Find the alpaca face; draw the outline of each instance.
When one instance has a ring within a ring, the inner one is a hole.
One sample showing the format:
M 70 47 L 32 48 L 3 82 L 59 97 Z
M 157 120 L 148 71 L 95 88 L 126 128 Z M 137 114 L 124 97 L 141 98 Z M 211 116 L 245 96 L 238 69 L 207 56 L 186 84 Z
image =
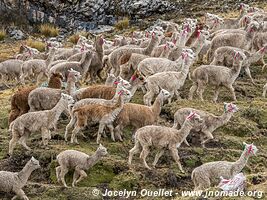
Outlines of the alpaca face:
M 238 108 L 235 104 L 231 103 L 224 103 L 224 108 L 225 112 L 229 112 L 234 113 L 238 111 Z
M 61 96 L 61 98 L 67 102 L 69 106 L 71 104 L 72 104 L 76 103 L 75 102 L 72 96 L 62 93 Z
M 252 155 L 256 155 L 256 154 L 258 150 L 256 146 L 252 143 L 253 144 L 247 144 L 244 142 L 243 141 L 244 149 L 246 152 L 247 157 L 248 156 Z
M 170 96 L 170 94 L 167 90 L 163 89 L 162 88 L 160 94 L 163 98 L 163 100 L 167 100 Z
M 40 168 L 40 165 L 38 160 L 36 160 L 33 156 L 30 161 L 30 165 L 32 166 L 34 170 Z
M 97 150 L 97 152 L 99 152 L 101 156 L 104 156 L 108 154 L 107 149 L 103 146 L 100 144 Z

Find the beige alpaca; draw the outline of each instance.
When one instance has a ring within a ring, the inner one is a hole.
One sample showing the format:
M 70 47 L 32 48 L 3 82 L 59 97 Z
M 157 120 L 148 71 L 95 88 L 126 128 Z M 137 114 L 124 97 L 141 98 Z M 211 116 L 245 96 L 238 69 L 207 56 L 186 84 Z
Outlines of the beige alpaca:
M 147 157 L 150 151 L 150 147 L 154 147 L 158 150 L 153 163 L 153 167 L 155 167 L 159 159 L 163 154 L 165 149 L 169 149 L 173 158 L 177 164 L 180 171 L 184 173 L 184 171 L 180 162 L 180 158 L 179 157 L 177 148 L 179 148 L 182 143 L 186 138 L 192 128 L 201 124 L 203 120 L 201 118 L 198 114 L 194 113 L 190 113 L 183 124 L 180 130 L 168 127 L 160 126 L 146 126 L 141 128 L 136 131 L 135 136 L 135 145 L 129 152 L 129 156 L 128 163 L 131 167 L 133 155 L 137 153 L 142 149 L 140 156 L 142 160 L 145 167 L 151 170 L 151 168 L 147 165 L 146 161 L 146 157 Z
M 125 127 L 130 125 L 134 127 L 134 132 L 139 128 L 144 126 L 147 125 L 151 125 L 157 122 L 159 116 L 163 105 L 165 100 L 169 98 L 170 94 L 169 92 L 163 89 L 162 89 L 158 95 L 152 106 L 147 106 L 138 104 L 130 103 L 126 103 L 117 118 L 116 121 L 117 126 L 115 128 L 115 133 L 121 142 L 122 140 L 122 132 Z
M 100 144 L 98 148 L 94 154 L 90 156 L 82 152 L 74 150 L 66 150 L 60 153 L 57 157 L 57 162 L 58 162 L 60 166 L 56 167 L 56 174 L 58 182 L 62 182 L 64 186 L 64 187 L 68 187 L 65 181 L 65 176 L 68 172 L 69 170 L 74 169 L 72 187 L 76 187 L 74 186 L 83 179 L 87 177 L 87 175 L 85 171 L 92 167 L 104 156 L 108 153 L 105 147 Z
M 236 174 L 240 173 L 245 166 L 250 156 L 255 155 L 258 150 L 256 146 L 252 144 L 249 144 L 243 143 L 244 147 L 244 149 L 240 157 L 237 161 L 233 162 L 225 161 L 218 161 L 206 163 L 194 169 L 191 176 L 193 182 L 195 187 L 194 190 L 202 190 L 207 189 L 211 187 L 211 185 L 215 185 L 219 183 L 221 177 L 226 178 L 224 179 L 229 179 L 233 178 Z
M 176 111 L 174 115 L 174 123 L 173 128 L 178 128 L 179 125 L 181 127 L 189 113 L 194 112 L 198 114 L 203 120 L 203 124 L 200 126 L 195 127 L 191 130 L 194 132 L 198 132 L 200 133 L 201 143 L 203 147 L 205 147 L 205 143 L 212 139 L 213 139 L 213 137 L 212 133 L 218 128 L 222 126 L 227 123 L 238 109 L 237 106 L 231 103 L 224 103 L 224 111 L 222 115 L 220 116 L 216 116 L 212 114 L 205 111 L 195 109 L 191 108 L 182 108 Z M 189 145 L 186 139 L 185 138 L 185 142 L 189 147 Z
M 253 64 L 262 59 L 266 53 L 267 51 L 267 44 L 261 48 L 261 49 L 254 53 L 252 53 L 252 54 L 246 51 L 239 48 L 226 46 L 222 47 L 219 47 L 215 52 L 214 58 L 212 62 L 211 61 L 211 65 L 221 65 L 229 67 L 232 67 L 233 61 L 233 55 L 235 51 L 242 51 L 247 57 L 247 59 L 245 59 L 242 65 L 242 67 L 244 67 L 246 73 L 252 82 L 254 84 L 255 84 L 253 79 L 251 75 L 249 67 Z M 266 65 L 264 61 L 264 64 L 262 68 L 263 71 Z
M 12 139 L 10 140 L 9 147 L 9 154 L 12 155 L 16 144 L 19 141 L 23 147 L 30 151 L 31 149 L 27 146 L 26 141 L 29 136 L 34 132 L 41 132 L 43 145 L 46 146 L 48 145 L 48 141 L 51 139 L 50 130 L 51 129 L 55 127 L 56 127 L 57 122 L 62 112 L 68 108 L 68 105 L 74 103 L 74 101 L 72 97 L 68 95 L 64 94 L 61 94 L 61 97 L 59 101 L 53 109 L 49 110 L 33 112 L 26 113 L 22 115 L 17 118 L 10 124 L 10 128 L 9 128 L 12 134 Z
M 154 96 L 160 92 L 160 88 L 162 88 L 170 92 L 170 96 L 167 103 L 171 103 L 171 101 L 175 93 L 176 98 L 180 98 L 179 92 L 178 90 L 183 86 L 189 71 L 189 69 L 192 64 L 194 60 L 194 55 L 188 54 L 188 53 L 184 55 L 184 66 L 181 70 L 180 72 L 170 71 L 157 73 L 153 75 L 146 78 L 146 85 L 147 92 L 144 96 L 144 104 L 150 106 L 151 106 L 151 101 L 153 100 Z
M 76 115 L 74 115 L 73 110 L 79 109 L 80 108 L 86 105 L 100 104 L 101 105 L 111 106 L 115 104 L 113 103 L 117 103 L 119 97 L 120 91 L 123 91 L 123 96 L 124 102 L 126 102 L 130 101 L 130 96 L 127 95 L 132 94 L 130 91 L 124 88 L 119 84 L 118 85 L 117 89 L 116 87 L 116 92 L 113 98 L 109 100 L 97 98 L 88 98 L 82 99 L 78 101 L 73 105 L 69 111 L 71 118 L 71 119 L 67 126 L 66 125 L 65 134 L 65 141 L 67 141 L 68 134 L 69 130 L 73 127 L 77 120 Z
M 28 103 L 30 108 L 30 112 L 44 110 L 49 110 L 53 108 L 57 103 L 61 97 L 61 93 L 65 92 L 66 93 L 72 96 L 74 96 L 76 89 L 75 83 L 79 82 L 80 77 L 80 73 L 72 69 L 68 71 L 70 72 L 69 73 L 67 81 L 67 86 L 65 91 L 60 89 L 46 88 L 43 87 L 37 88 L 31 91 L 28 98 Z M 66 112 L 68 112 L 67 109 Z
M 119 73 L 119 69 L 120 61 L 123 56 L 128 56 L 130 59 L 131 54 L 133 53 L 137 53 L 146 55 L 150 55 L 154 48 L 159 45 L 160 40 L 160 36 L 161 38 L 163 34 L 159 32 L 153 32 L 152 35 L 152 37 L 149 44 L 146 48 L 135 47 L 128 45 L 115 49 L 108 57 L 104 57 L 104 64 L 106 63 L 108 66 L 108 72 L 111 68 L 113 71 L 112 71 L 116 77 Z
M 207 85 L 215 86 L 215 90 L 213 101 L 216 102 L 219 94 L 219 89 L 223 86 L 229 89 L 231 93 L 233 100 L 236 101 L 236 98 L 233 86 L 232 86 L 239 74 L 241 69 L 242 63 L 246 58 L 245 54 L 241 52 L 238 51 L 233 55 L 234 59 L 233 67 L 230 69 L 226 67 L 222 66 L 210 65 L 203 65 L 199 67 L 196 68 L 193 72 L 191 76 L 193 82 L 193 86 L 190 88 L 189 95 L 189 100 L 192 100 L 194 94 L 196 89 L 200 99 L 203 101 L 203 95 L 204 90 Z
M 55 54 L 56 50 L 55 48 L 51 48 L 49 54 L 49 55 L 46 60 L 36 59 L 32 59 L 24 62 L 21 67 L 22 69 L 22 73 L 20 77 L 20 79 L 21 83 L 25 85 L 25 78 L 29 78 L 32 76 L 38 77 L 37 78 L 37 84 L 38 86 L 40 82 L 42 77 L 44 76 L 48 77 L 48 68 L 49 64 L 53 61 Z
M 12 192 L 16 194 L 12 199 L 13 200 L 17 198 L 20 198 L 24 200 L 29 200 L 29 199 L 26 195 L 22 189 L 27 183 L 28 180 L 32 172 L 37 169 L 40 168 L 39 161 L 32 157 L 26 164 L 23 169 L 19 172 L 0 171 L 0 191 L 3 192 L 11 194 Z

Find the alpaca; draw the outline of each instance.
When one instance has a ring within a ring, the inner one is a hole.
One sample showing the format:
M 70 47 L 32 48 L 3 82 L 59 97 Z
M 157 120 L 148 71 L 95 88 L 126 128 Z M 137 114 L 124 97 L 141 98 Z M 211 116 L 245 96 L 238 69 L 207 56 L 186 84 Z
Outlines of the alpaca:
M 72 97 L 66 94 L 61 93 L 61 97 L 55 107 L 50 110 L 32 112 L 26 113 L 15 119 L 10 125 L 9 130 L 11 131 L 12 135 L 12 139 L 10 140 L 9 147 L 9 155 L 12 155 L 16 144 L 19 141 L 23 147 L 30 151 L 30 147 L 27 146 L 26 141 L 29 136 L 34 132 L 42 131 L 41 132 L 43 145 L 46 146 L 48 145 L 48 141 L 51 139 L 50 130 L 51 129 L 56 127 L 56 124 L 61 114 L 64 110 L 68 108 L 68 105 L 74 103 L 74 101 Z
M 225 179 L 229 179 L 233 178 L 236 174 L 240 173 L 244 167 L 245 167 L 248 160 L 252 155 L 256 155 L 256 153 L 258 150 L 256 146 L 252 144 L 249 144 L 243 143 L 244 147 L 244 149 L 240 157 L 237 161 L 233 162 L 225 161 L 217 161 L 206 163 L 194 169 L 192 173 L 191 178 L 193 182 L 195 187 L 194 189 L 195 191 L 200 190 L 204 190 L 210 188 L 211 185 L 216 185 L 220 182 L 220 177 L 224 177 Z
M 80 52 L 81 50 L 77 48 L 58 48 L 56 52 L 56 56 L 55 56 L 54 60 L 65 60 L 69 58 L 71 56 L 75 54 Z
M 107 73 L 108 76 L 107 77 L 105 83 L 106 86 L 114 86 L 114 82 L 115 82 L 117 78 L 114 74 L 110 73 Z
M 54 72 L 58 72 L 62 73 L 62 75 L 66 78 L 68 73 L 68 69 L 69 71 L 71 68 L 81 73 L 82 75 L 82 80 L 85 80 L 86 72 L 87 72 L 92 60 L 92 56 L 93 56 L 92 52 L 88 51 L 83 56 L 83 57 L 80 62 L 62 62 L 55 65 L 51 68 L 50 68 L 49 72 L 50 74 Z
M 40 168 L 40 166 L 39 161 L 32 157 L 26 164 L 23 169 L 19 172 L 0 171 L 0 191 L 3 192 L 8 193 L 12 193 L 12 192 L 16 194 L 12 199 L 20 198 L 25 200 L 29 200 L 29 199 L 26 195 L 22 189 L 27 183 L 28 180 L 32 172 L 39 168 Z
M 203 120 L 203 124 L 200 126 L 192 128 L 192 132 L 199 132 L 201 137 L 201 141 L 202 147 L 206 148 L 205 147 L 205 143 L 212 139 L 213 139 L 213 137 L 212 133 L 218 128 L 222 126 L 228 122 L 230 120 L 234 113 L 238 111 L 238 109 L 236 105 L 231 103 L 224 103 L 224 113 L 220 116 L 216 116 L 210 113 L 204 111 L 191 108 L 182 108 L 176 111 L 174 115 L 174 124 L 172 128 L 178 128 L 179 125 L 181 127 L 189 113 L 194 112 L 198 114 Z M 184 141 L 189 147 L 189 145 L 186 139 Z M 206 137 L 205 141 L 204 137 Z
M 108 65 L 108 71 L 112 69 L 115 76 L 118 76 L 119 72 L 119 67 L 121 58 L 124 56 L 130 57 L 132 53 L 137 53 L 146 55 L 150 55 L 153 50 L 160 42 L 160 38 L 162 37 L 163 33 L 161 32 L 153 32 L 152 35 L 149 45 L 146 48 L 134 47 L 130 45 L 128 47 L 128 45 L 121 47 L 118 48 L 111 53 L 108 57 L 104 57 L 104 61 L 103 62 Z
M 76 116 L 74 115 L 73 110 L 79 109 L 80 108 L 86 105 L 93 105 L 98 104 L 102 105 L 111 106 L 115 104 L 113 103 L 117 103 L 120 94 L 124 95 L 123 96 L 123 100 L 126 104 L 127 103 L 131 100 L 130 99 L 132 96 L 130 91 L 124 88 L 118 84 L 118 87 L 116 88 L 116 92 L 113 98 L 109 100 L 97 98 L 88 98 L 82 99 L 78 101 L 70 108 L 69 107 L 69 111 L 71 118 L 69 123 L 66 127 L 65 132 L 65 141 L 68 141 L 68 138 L 67 140 L 69 130 L 73 127 L 77 120 Z
M 69 170 L 74 169 L 72 187 L 76 187 L 74 186 L 83 179 L 87 177 L 87 175 L 85 171 L 92 167 L 103 157 L 108 153 L 106 148 L 100 144 L 98 148 L 94 154 L 90 156 L 82 152 L 74 150 L 66 150 L 61 152 L 56 158 L 59 165 L 56 169 L 56 175 L 58 182 L 62 182 L 64 186 L 64 187 L 68 187 L 65 181 L 65 176 L 68 172 Z
M 9 114 L 8 123 L 9 124 L 13 121 L 19 116 L 23 114 L 28 112 L 30 108 L 28 102 L 28 98 L 29 94 L 32 90 L 36 89 L 36 86 L 29 86 L 31 87 L 27 87 L 20 89 L 13 94 L 11 98 L 11 110 Z M 62 84 L 62 80 L 63 78 L 61 74 L 55 73 L 50 77 L 48 85 L 48 88 L 51 88 L 60 89 Z
M 176 61 L 172 61 L 166 58 L 147 58 L 141 61 L 138 66 L 137 69 L 143 76 L 147 77 L 159 72 L 170 71 L 181 71 L 181 69 L 182 69 L 186 59 L 189 59 L 190 56 L 186 56 L 189 54 L 186 49 L 185 49 L 182 54 L 180 58 L 179 57 Z M 193 52 L 192 55 L 193 56 L 195 56 L 195 54 Z
M 2 82 L 5 86 L 9 88 L 9 86 L 7 84 L 7 80 L 12 80 L 14 77 L 16 80 L 18 85 L 20 79 L 19 78 L 22 72 L 21 67 L 23 63 L 23 61 L 14 59 L 9 59 L 11 60 L 7 60 L 0 63 L 0 75 Z
M 96 37 L 95 46 L 96 51 L 93 52 L 92 56 L 91 60 L 92 59 L 88 69 L 86 73 L 88 73 L 87 77 L 85 78 L 87 81 L 89 74 L 90 76 L 90 81 L 95 81 L 96 75 L 102 82 L 102 76 L 101 78 L 100 72 L 102 71 L 103 67 L 103 62 L 102 64 L 103 56 L 103 47 L 104 41 L 102 37 L 102 35 Z
M 166 44 L 160 45 L 157 47 L 155 47 L 151 54 L 152 57 L 163 57 L 167 58 L 169 55 L 172 49 L 174 49 L 175 45 L 174 43 L 170 42 L 166 42 Z
M 43 88 L 36 88 L 30 92 L 28 99 L 28 104 L 30 108 L 30 112 L 44 110 L 49 110 L 53 108 L 56 105 L 60 98 L 63 91 L 61 89 Z M 80 73 L 76 71 L 71 69 L 69 72 L 67 84 L 67 89 L 66 87 L 65 93 L 70 94 L 68 95 L 74 96 L 74 92 L 76 89 L 75 83 L 79 82 L 80 77 Z
M 236 97 L 235 92 L 233 86 L 232 86 L 239 74 L 241 69 L 242 63 L 246 58 L 245 54 L 242 52 L 238 51 L 233 54 L 234 60 L 233 67 L 230 69 L 226 67 L 222 66 L 210 65 L 202 65 L 194 70 L 191 76 L 192 82 L 193 80 L 193 85 L 190 89 L 189 94 L 189 100 L 192 100 L 194 94 L 196 89 L 200 99 L 203 101 L 203 97 L 202 95 L 207 84 L 208 85 L 215 86 L 215 90 L 213 101 L 216 102 L 219 94 L 219 89 L 223 86 L 229 89 L 231 93 L 233 100 L 236 101 Z
M 211 62 L 214 56 L 214 53 L 216 49 L 222 46 L 230 46 L 237 47 L 242 49 L 249 50 L 252 46 L 253 37 L 255 36 L 255 32 L 258 28 L 259 25 L 254 23 L 251 23 L 249 28 L 248 29 L 245 33 L 237 33 L 239 32 L 232 33 L 220 34 L 216 36 L 212 39 L 210 48 L 208 52 L 208 61 Z
M 228 46 L 220 47 L 217 49 L 216 49 L 213 60 L 211 63 L 211 65 L 221 65 L 229 67 L 231 67 L 233 63 L 233 56 L 234 51 L 242 51 L 247 57 L 242 64 L 242 67 L 244 67 L 246 73 L 250 79 L 253 84 L 255 84 L 255 83 L 251 75 L 249 67 L 253 64 L 257 62 L 263 58 L 267 51 L 267 44 L 265 44 L 261 49 L 254 53 L 252 53 L 252 54 L 246 51 L 239 48 L 231 47 Z M 264 64 L 262 68 L 263 71 L 266 65 L 264 61 Z
M 20 77 L 20 81 L 24 86 L 25 84 L 25 79 L 26 77 L 30 78 L 31 75 L 37 76 L 37 84 L 38 86 L 43 76 L 47 76 L 48 78 L 48 68 L 47 68 L 54 58 L 56 50 L 55 48 L 51 48 L 49 54 L 49 55 L 46 60 L 36 59 L 29 60 L 24 62 L 21 67 L 22 69 L 22 73 Z
M 119 97 L 118 101 L 114 104 L 112 105 L 90 104 L 77 108 L 72 111 L 74 116 L 77 120 L 73 132 L 72 130 L 71 143 L 74 143 L 79 144 L 77 140 L 77 133 L 84 128 L 89 124 L 94 123 L 99 123 L 99 128 L 97 136 L 97 143 L 99 143 L 102 134 L 105 127 L 106 126 L 108 127 L 111 133 L 111 137 L 114 142 L 115 140 L 113 122 L 116 118 L 123 108 L 124 104 L 124 101 L 129 101 L 127 100 L 131 98 L 131 94 L 124 96 L 125 98 L 122 97 L 123 91 L 119 91 Z
M 151 125 L 143 127 L 137 130 L 135 134 L 135 145 L 129 152 L 128 166 L 131 166 L 132 162 L 133 155 L 139 152 L 142 146 L 142 151 L 140 155 L 144 165 L 147 169 L 151 170 L 151 168 L 147 165 L 146 160 L 147 155 L 148 157 L 150 147 L 154 147 L 158 150 L 153 163 L 153 167 L 155 167 L 159 159 L 163 154 L 166 148 L 170 151 L 173 158 L 176 162 L 180 171 L 184 174 L 184 171 L 180 162 L 180 158 L 179 157 L 177 148 L 179 148 L 182 143 L 189 133 L 192 128 L 201 124 L 203 120 L 198 114 L 194 113 L 190 113 L 187 117 L 180 130 L 168 127 Z
M 147 90 L 147 93 L 143 96 L 145 106 L 146 105 L 151 106 L 151 102 L 156 94 L 158 94 L 160 90 L 160 88 L 162 88 L 170 92 L 170 96 L 167 103 L 171 103 L 171 101 L 174 95 L 175 94 L 177 98 L 180 98 L 179 91 L 178 91 L 184 84 L 187 76 L 189 72 L 189 68 L 192 64 L 194 60 L 194 56 L 190 55 L 191 54 L 187 54 L 185 55 L 184 66 L 180 72 L 170 71 L 157 73 L 146 78 L 146 84 L 145 86 Z
M 134 127 L 134 131 L 133 132 L 139 128 L 144 126 L 146 125 L 150 125 L 156 123 L 158 119 L 163 105 L 165 100 L 169 98 L 170 94 L 169 92 L 163 89 L 162 89 L 158 95 L 152 106 L 147 106 L 138 104 L 130 103 L 126 103 L 117 118 L 115 122 L 117 125 L 115 128 L 115 133 L 117 137 L 121 142 L 122 140 L 122 132 L 125 127 L 130 125 Z

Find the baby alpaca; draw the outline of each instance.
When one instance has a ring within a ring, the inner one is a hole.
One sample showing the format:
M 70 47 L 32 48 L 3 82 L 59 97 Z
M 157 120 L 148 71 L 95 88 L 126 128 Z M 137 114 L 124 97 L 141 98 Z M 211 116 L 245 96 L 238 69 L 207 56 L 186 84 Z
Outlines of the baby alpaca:
M 12 200 L 13 200 L 19 197 L 20 198 L 24 200 L 29 200 L 29 199 L 26 195 L 22 189 L 27 183 L 28 180 L 32 172 L 37 169 L 40 168 L 39 161 L 32 157 L 27 163 L 21 171 L 19 172 L 0 171 L 0 191 L 3 192 L 9 193 L 13 192 L 17 195 L 12 198 Z
M 30 134 L 34 132 L 41 131 L 43 145 L 47 146 L 48 144 L 48 140 L 50 140 L 51 139 L 50 130 L 51 129 L 56 127 L 56 124 L 62 112 L 67 109 L 68 105 L 74 103 L 74 101 L 72 97 L 68 95 L 62 93 L 59 101 L 53 109 L 49 110 L 33 112 L 26 113 L 22 115 L 13 121 L 10 125 L 10 130 L 12 134 L 12 139 L 10 140 L 9 147 L 9 155 L 12 155 L 16 144 L 19 141 L 20 144 L 28 150 L 32 150 L 27 146 L 26 141 Z
M 65 176 L 68 172 L 69 170 L 74 169 L 72 187 L 76 187 L 74 186 L 83 179 L 87 177 L 85 170 L 87 170 L 93 166 L 103 157 L 108 153 L 105 147 L 100 144 L 98 148 L 95 153 L 91 156 L 88 155 L 82 152 L 74 150 L 66 150 L 60 153 L 57 157 L 57 162 L 58 162 L 60 166 L 56 167 L 56 174 L 58 182 L 62 182 L 65 187 L 68 187 L 65 181 Z
M 193 182 L 195 187 L 194 190 L 201 190 L 208 189 L 212 184 L 216 185 L 220 182 L 220 177 L 222 177 L 226 179 L 230 179 L 234 177 L 234 176 L 242 171 L 251 155 L 255 155 L 258 150 L 256 146 L 252 144 L 249 144 L 243 143 L 244 147 L 244 149 L 240 157 L 237 161 L 233 162 L 223 161 L 218 161 L 206 163 L 194 169 L 191 176 Z
M 146 126 L 141 128 L 136 131 L 135 138 L 135 146 L 130 150 L 128 164 L 131 166 L 132 159 L 134 154 L 138 153 L 140 151 L 140 147 L 142 147 L 142 151 L 139 157 L 142 159 L 143 163 L 146 168 L 151 169 L 146 162 L 146 157 L 149 155 L 150 147 L 154 147 L 157 149 L 157 153 L 155 159 L 153 163 L 153 167 L 155 167 L 159 159 L 163 154 L 165 149 L 169 149 L 173 158 L 176 162 L 181 172 L 185 173 L 181 165 L 180 160 L 177 149 L 182 143 L 186 138 L 192 128 L 201 124 L 203 121 L 198 114 L 194 113 L 190 113 L 187 117 L 180 130 L 168 127 L 158 126 Z
M 234 113 L 238 111 L 238 110 L 237 106 L 231 103 L 224 103 L 224 113 L 220 116 L 216 116 L 211 113 L 206 112 L 204 111 L 191 108 L 182 108 L 176 111 L 174 115 L 174 123 L 173 128 L 178 128 L 179 125 L 181 127 L 189 113 L 194 112 L 198 114 L 202 118 L 204 122 L 200 125 L 202 126 L 195 127 L 191 130 L 194 132 L 198 132 L 200 133 L 201 143 L 203 147 L 205 147 L 205 143 L 211 139 L 213 139 L 213 137 L 212 133 L 218 128 L 222 126 L 228 122 L 230 120 Z M 189 147 L 189 145 L 186 139 L 185 138 L 185 142 Z M 205 141 L 204 137 L 206 137 Z

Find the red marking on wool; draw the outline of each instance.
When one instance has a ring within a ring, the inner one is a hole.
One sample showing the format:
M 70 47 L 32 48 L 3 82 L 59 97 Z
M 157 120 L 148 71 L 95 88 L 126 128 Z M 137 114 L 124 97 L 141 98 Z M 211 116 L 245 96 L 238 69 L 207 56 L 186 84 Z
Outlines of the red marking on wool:
M 193 112 L 192 114 L 187 117 L 187 119 L 191 120 L 195 115 L 197 113 Z
M 131 77 L 131 81 L 137 80 L 135 79 L 138 78 L 134 75 Z
M 114 81 L 115 86 L 116 85 L 119 84 L 119 81 Z

